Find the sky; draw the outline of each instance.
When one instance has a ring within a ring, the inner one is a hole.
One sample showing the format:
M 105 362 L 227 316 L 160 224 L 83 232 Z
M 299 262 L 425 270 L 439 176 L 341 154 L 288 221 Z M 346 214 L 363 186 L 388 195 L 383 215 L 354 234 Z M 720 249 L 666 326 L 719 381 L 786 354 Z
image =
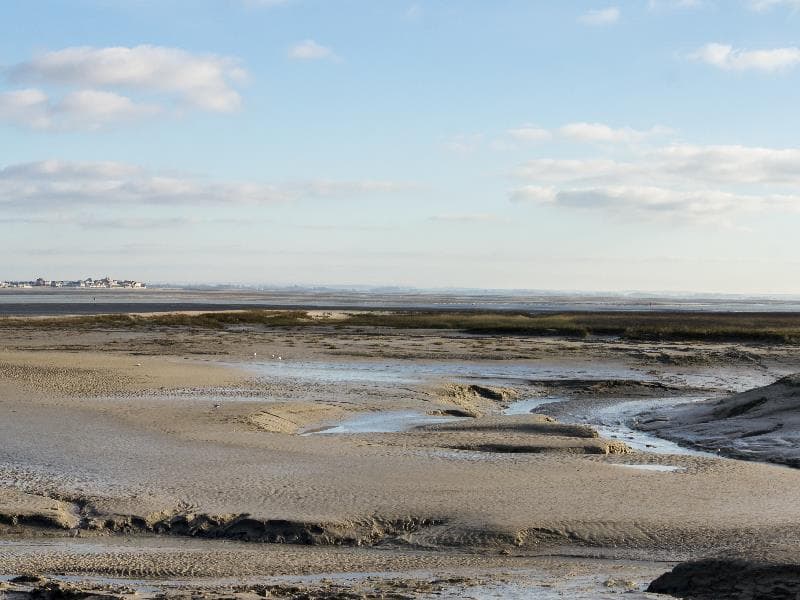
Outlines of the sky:
M 595 291 L 641 291 L 800 294 L 800 0 L 633 0 L 625 2 L 496 0 L 7 0 L 0 3 L 0 280 L 111 276 L 155 282 L 275 285 L 347 285 Z

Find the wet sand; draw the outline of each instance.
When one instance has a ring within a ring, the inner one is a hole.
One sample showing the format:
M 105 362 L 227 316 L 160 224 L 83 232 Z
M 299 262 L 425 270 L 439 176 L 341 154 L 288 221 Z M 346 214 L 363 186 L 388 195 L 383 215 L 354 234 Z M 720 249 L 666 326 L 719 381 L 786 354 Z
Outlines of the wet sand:
M 492 582 L 501 578 L 486 569 L 536 569 L 546 555 L 563 566 L 565 553 L 588 557 L 574 565 L 595 577 L 606 576 L 627 560 L 643 560 L 650 572 L 667 570 L 664 563 L 728 552 L 753 553 L 800 542 L 800 471 L 765 464 L 712 457 L 632 451 L 623 438 L 601 437 L 583 418 L 596 409 L 644 399 L 714 396 L 770 382 L 800 367 L 792 349 L 757 345 L 664 343 L 468 335 L 454 332 L 350 329 L 125 330 L 49 331 L 6 327 L 0 349 L 0 506 L 0 574 L 11 576 L 26 572 L 135 577 L 229 577 L 381 571 L 401 574 L 421 570 L 449 573 L 480 572 Z M 379 416 L 390 411 L 450 418 L 445 422 L 380 431 L 312 434 L 360 415 Z M 543 415 L 503 416 L 516 401 L 556 396 L 562 400 L 537 407 Z M 79 552 L 80 544 L 92 539 L 134 541 L 125 551 Z M 43 539 L 60 539 L 65 551 L 32 552 L 16 544 Z M 148 540 L 177 540 L 191 537 L 191 550 L 153 551 Z M 222 560 L 220 544 L 231 544 Z
M 757 460 L 787 465 L 796 468 L 800 467 L 800 414 L 797 409 L 800 396 L 800 375 L 791 375 L 783 378 L 774 383 L 738 394 L 699 402 L 669 410 L 660 407 L 642 415 L 638 425 L 639 429 L 655 433 L 693 447 L 722 453 L 726 456 L 747 460 Z

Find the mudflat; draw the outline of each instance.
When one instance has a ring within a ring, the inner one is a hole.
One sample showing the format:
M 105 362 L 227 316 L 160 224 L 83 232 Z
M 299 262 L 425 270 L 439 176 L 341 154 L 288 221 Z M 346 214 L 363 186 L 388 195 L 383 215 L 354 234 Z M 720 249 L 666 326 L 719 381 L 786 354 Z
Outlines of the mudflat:
M 88 580 L 91 585 L 205 589 L 208 593 L 262 594 L 268 585 L 284 586 L 285 597 L 369 597 L 378 588 L 412 596 L 477 594 L 511 588 L 545 594 L 570 588 L 574 597 L 602 597 L 618 584 L 643 598 L 649 581 L 679 561 L 736 552 L 739 557 L 791 547 L 800 541 L 800 470 L 662 446 L 658 437 L 636 431 L 638 415 L 646 409 L 717 399 L 763 385 L 800 370 L 800 360 L 791 344 L 759 339 L 652 340 L 622 336 L 470 332 L 458 328 L 388 326 L 307 313 L 299 326 L 296 314 L 275 313 L 260 322 L 233 319 L 3 321 L 0 325 L 0 574 L 7 578 L 28 574 L 62 581 L 20 581 L 8 584 L 15 594 L 28 594 L 37 586 L 75 583 L 63 581 L 64 574 Z M 333 573 L 345 579 L 335 585 L 322 581 Z
M 642 430 L 655 432 L 661 436 L 675 440 L 690 446 L 723 453 L 727 456 L 749 460 L 760 460 L 800 468 L 800 413 L 798 409 L 800 398 L 800 375 L 789 375 L 774 383 L 720 399 L 716 399 L 685 406 L 669 411 L 656 410 L 642 415 L 639 426 Z

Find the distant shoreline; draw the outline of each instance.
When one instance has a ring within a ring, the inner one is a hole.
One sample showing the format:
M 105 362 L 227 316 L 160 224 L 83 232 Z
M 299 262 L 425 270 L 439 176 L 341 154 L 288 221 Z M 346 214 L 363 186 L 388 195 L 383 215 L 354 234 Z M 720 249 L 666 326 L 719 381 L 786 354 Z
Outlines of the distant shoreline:
M 612 312 L 675 313 L 766 313 L 800 314 L 800 299 L 778 298 L 637 296 L 590 294 L 467 292 L 368 291 L 288 289 L 267 291 L 251 290 L 203 290 L 184 288 L 114 289 L 22 289 L 0 288 L 0 317 L 56 316 L 143 313 L 162 313 L 192 311 L 211 312 L 237 310 L 313 310 L 466 312 L 546 314 L 559 313 L 608 313 Z

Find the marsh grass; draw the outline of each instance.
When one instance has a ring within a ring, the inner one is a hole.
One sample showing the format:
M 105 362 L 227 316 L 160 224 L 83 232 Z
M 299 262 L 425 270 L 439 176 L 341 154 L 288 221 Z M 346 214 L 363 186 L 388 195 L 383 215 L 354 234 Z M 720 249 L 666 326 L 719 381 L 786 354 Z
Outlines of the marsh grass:
M 615 336 L 631 340 L 712 341 L 741 341 L 783 344 L 800 344 L 800 313 L 699 313 L 671 312 L 565 313 L 556 314 L 453 312 L 448 311 L 364 312 L 341 316 L 313 317 L 304 311 L 283 311 L 249 310 L 192 314 L 175 313 L 150 315 L 106 315 L 28 319 L 20 318 L 0 318 L 0 327 L 107 329 L 189 328 L 222 330 L 238 326 L 247 326 L 287 328 L 325 326 L 329 335 L 347 335 L 354 328 L 429 329 L 450 330 L 475 334 L 584 337 L 593 336 Z
M 83 316 L 26 319 L 22 318 L 10 318 L 0 319 L 0 326 L 10 326 L 48 329 L 46 328 L 131 329 L 160 327 L 164 328 L 179 327 L 214 329 L 222 329 L 234 326 L 257 325 L 279 327 L 288 327 L 314 323 L 305 311 L 272 311 L 250 310 L 247 311 L 213 312 L 196 314 L 176 313 L 150 315 L 130 314 L 114 314 Z

